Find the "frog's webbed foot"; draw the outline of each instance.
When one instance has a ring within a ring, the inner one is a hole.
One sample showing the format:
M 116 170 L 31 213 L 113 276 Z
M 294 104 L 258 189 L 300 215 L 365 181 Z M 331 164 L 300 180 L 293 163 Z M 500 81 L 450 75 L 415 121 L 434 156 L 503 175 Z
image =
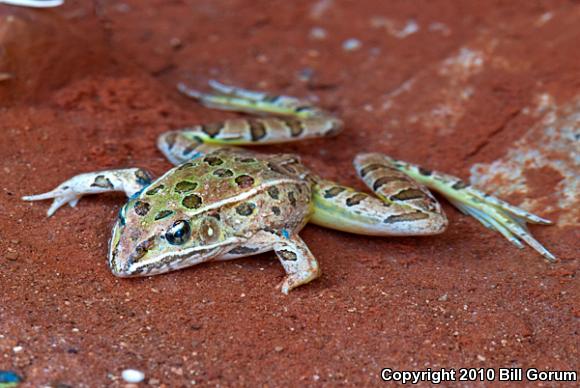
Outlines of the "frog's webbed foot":
M 540 217 L 472 187 L 455 176 L 428 170 L 413 164 L 391 159 L 393 165 L 417 181 L 442 194 L 456 207 L 465 214 L 472 216 L 488 228 L 499 232 L 519 249 L 523 248 L 522 240 L 550 261 L 555 261 L 556 257 L 545 248 L 533 237 L 527 228 L 526 223 L 549 225 L 551 221 Z
M 80 174 L 73 177 L 64 182 L 51 191 L 41 194 L 26 196 L 21 198 L 26 201 L 34 201 L 50 199 L 54 199 L 52 204 L 46 213 L 49 218 L 61 207 L 67 204 L 74 208 L 83 195 L 117 191 L 125 192 L 129 197 L 140 191 L 151 182 L 151 176 L 144 170 L 137 168 L 112 170 Z
M 284 294 L 288 294 L 290 290 L 307 283 L 319 277 L 321 272 L 316 259 L 310 251 L 302 239 L 298 235 L 286 237 L 282 237 L 274 244 L 274 250 L 285 270 L 288 275 L 280 285 L 281 290 Z

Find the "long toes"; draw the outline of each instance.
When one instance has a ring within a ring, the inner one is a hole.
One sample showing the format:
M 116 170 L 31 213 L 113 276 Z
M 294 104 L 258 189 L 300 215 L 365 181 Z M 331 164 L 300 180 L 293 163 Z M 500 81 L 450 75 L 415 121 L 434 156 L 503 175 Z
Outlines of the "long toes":
M 222 94 L 229 95 L 229 94 L 233 94 L 237 88 L 234 87 L 229 85 L 224 84 L 216 80 L 212 79 L 208 81 L 208 85 L 214 90 Z
M 49 217 L 53 215 L 59 208 L 68 203 L 73 202 L 78 202 L 78 198 L 74 196 L 59 196 L 61 197 L 56 197 L 47 212 L 47 216 Z
M 58 194 L 53 190 L 53 191 L 48 192 L 40 194 L 34 195 L 25 196 L 21 197 L 22 200 L 27 201 L 36 201 L 49 199 L 56 198 Z
M 183 83 L 179 82 L 177 86 L 178 90 L 183 94 L 189 97 L 196 99 L 202 99 L 207 96 L 206 94 L 197 90 L 193 89 L 190 88 Z

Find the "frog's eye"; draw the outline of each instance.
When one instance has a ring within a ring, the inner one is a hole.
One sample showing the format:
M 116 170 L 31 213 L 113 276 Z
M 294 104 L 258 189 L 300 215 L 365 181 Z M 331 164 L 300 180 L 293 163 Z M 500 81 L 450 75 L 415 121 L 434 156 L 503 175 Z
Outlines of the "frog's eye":
M 201 240 L 205 243 L 212 243 L 218 240 L 220 235 L 220 227 L 219 223 L 215 217 L 208 217 L 201 221 L 199 231 L 199 235 Z
M 169 228 L 165 234 L 166 239 L 170 244 L 175 245 L 181 245 L 185 243 L 189 239 L 191 235 L 191 228 L 189 222 L 184 220 L 178 220 Z

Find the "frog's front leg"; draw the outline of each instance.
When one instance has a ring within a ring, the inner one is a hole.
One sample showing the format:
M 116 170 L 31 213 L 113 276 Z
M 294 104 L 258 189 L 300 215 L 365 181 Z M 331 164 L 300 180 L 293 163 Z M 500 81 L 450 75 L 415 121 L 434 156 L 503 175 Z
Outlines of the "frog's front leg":
M 292 235 L 287 237 L 284 236 L 277 238 L 274 244 L 274 250 L 284 268 L 287 275 L 285 279 L 280 285 L 282 293 L 287 294 L 290 290 L 307 283 L 319 277 L 321 273 L 318 263 L 316 259 L 302 239 L 297 235 Z
M 62 206 L 68 203 L 71 207 L 75 206 L 83 195 L 117 191 L 125 192 L 129 198 L 151 183 L 152 178 L 148 172 L 139 168 L 124 169 L 110 170 L 86 173 L 77 175 L 64 182 L 51 191 L 41 194 L 26 196 L 21 198 L 26 201 L 33 201 L 51 199 L 55 199 L 47 212 L 47 216 L 51 216 Z

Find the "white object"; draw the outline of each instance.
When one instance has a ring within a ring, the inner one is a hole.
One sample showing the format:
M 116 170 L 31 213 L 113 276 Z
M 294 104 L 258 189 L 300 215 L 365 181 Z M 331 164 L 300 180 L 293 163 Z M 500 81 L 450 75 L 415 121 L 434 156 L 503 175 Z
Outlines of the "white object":
M 55 7 L 63 4 L 65 0 L 0 0 L 0 3 L 8 4 L 11 5 L 28 7 L 41 8 Z
M 138 383 L 143 381 L 145 377 L 145 376 L 144 372 L 138 370 L 132 369 L 127 369 L 122 372 L 122 377 L 126 382 L 131 383 Z

